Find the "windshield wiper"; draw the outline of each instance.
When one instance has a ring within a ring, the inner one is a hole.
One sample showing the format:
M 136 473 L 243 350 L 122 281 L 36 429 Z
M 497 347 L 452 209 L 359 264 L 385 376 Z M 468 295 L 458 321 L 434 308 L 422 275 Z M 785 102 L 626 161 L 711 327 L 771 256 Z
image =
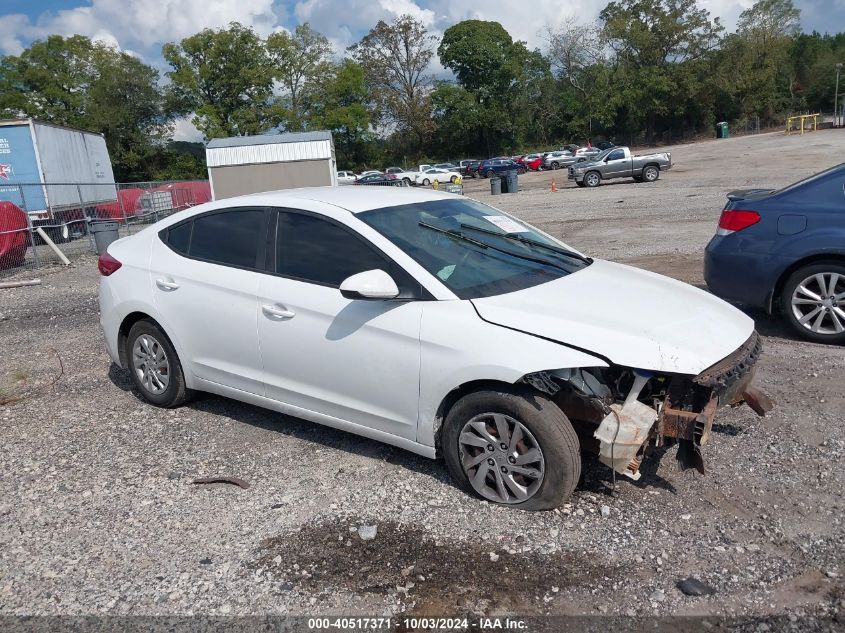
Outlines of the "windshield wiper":
M 571 271 L 551 261 L 545 259 L 532 257 L 521 253 L 514 252 L 508 249 L 504 249 L 482 241 L 474 239 L 458 231 L 454 230 L 446 229 L 423 222 L 418 222 L 419 226 L 478 246 L 484 249 L 489 249 L 514 257 L 528 261 L 555 268 L 569 274 Z
M 520 235 L 515 233 L 501 233 L 479 227 L 469 224 L 462 223 L 459 227 L 469 229 L 502 238 L 527 244 L 544 249 L 548 251 L 578 260 L 588 264 L 592 263 L 593 259 L 583 256 L 578 253 L 561 248 L 556 246 L 543 243 Z

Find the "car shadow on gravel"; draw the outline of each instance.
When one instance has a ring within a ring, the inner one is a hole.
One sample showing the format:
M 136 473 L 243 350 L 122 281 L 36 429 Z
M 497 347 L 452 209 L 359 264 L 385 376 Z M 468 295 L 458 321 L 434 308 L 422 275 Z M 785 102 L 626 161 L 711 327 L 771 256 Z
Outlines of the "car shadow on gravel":
M 433 478 L 443 483 L 454 486 L 442 462 L 425 458 L 406 450 L 350 433 L 221 396 L 201 392 L 182 408 L 227 417 L 238 422 L 349 453 L 387 462 Z M 112 363 L 108 375 L 112 383 L 123 391 L 129 393 L 146 406 L 150 406 L 135 389 L 128 371 Z

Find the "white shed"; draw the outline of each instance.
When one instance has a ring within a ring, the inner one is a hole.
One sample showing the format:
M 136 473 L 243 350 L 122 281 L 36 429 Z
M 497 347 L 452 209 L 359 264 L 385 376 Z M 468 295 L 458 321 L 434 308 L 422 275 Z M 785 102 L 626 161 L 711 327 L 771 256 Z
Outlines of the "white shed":
M 236 137 L 210 140 L 206 149 L 207 164 L 213 199 L 223 199 L 239 195 L 299 187 L 337 185 L 337 169 L 331 131 L 312 131 L 308 132 Z

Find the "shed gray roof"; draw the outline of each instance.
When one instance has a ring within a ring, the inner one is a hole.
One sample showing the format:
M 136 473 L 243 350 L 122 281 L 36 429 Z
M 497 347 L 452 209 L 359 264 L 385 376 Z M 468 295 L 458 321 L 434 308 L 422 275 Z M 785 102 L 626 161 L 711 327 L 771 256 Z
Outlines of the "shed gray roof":
M 228 147 L 236 147 L 260 145 L 281 144 L 317 141 L 332 140 L 331 131 L 318 130 L 318 131 L 287 133 L 272 135 L 261 135 L 233 137 L 217 139 L 213 139 L 208 143 L 207 148 L 210 149 Z

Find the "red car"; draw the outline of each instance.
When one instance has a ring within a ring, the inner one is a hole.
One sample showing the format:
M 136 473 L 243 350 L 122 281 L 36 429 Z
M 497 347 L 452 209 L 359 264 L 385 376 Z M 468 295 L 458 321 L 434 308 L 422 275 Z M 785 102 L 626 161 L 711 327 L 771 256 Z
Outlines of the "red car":
M 541 169 L 542 161 L 542 155 L 538 154 L 532 154 L 524 156 L 521 160 L 521 163 L 528 169 L 535 171 L 539 171 Z

